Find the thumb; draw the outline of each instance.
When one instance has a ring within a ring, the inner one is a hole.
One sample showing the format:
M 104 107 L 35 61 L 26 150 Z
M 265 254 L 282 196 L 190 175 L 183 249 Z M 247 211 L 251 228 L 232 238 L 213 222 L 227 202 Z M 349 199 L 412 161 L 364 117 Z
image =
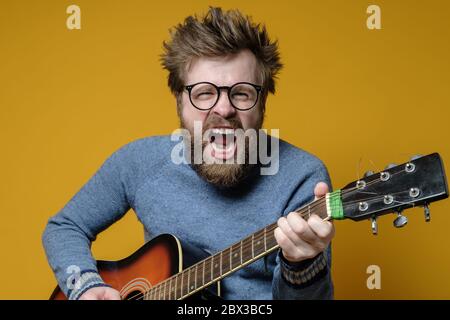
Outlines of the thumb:
M 318 183 L 317 183 L 314 189 L 315 200 L 316 200 L 326 195 L 329 191 L 328 185 L 324 182 L 320 182 Z
M 121 300 L 121 298 L 120 294 L 117 290 L 110 288 L 104 292 L 103 300 Z

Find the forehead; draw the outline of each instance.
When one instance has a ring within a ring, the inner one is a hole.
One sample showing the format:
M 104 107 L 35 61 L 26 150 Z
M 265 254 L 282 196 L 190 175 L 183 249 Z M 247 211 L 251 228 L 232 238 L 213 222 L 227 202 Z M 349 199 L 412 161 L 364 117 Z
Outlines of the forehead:
M 218 85 L 231 85 L 237 82 L 249 82 L 259 84 L 259 71 L 256 58 L 252 52 L 248 50 L 245 50 L 238 53 L 224 56 L 210 57 L 201 57 L 193 59 L 187 66 L 185 76 L 185 84 L 193 84 L 199 82 L 206 81 L 214 83 Z

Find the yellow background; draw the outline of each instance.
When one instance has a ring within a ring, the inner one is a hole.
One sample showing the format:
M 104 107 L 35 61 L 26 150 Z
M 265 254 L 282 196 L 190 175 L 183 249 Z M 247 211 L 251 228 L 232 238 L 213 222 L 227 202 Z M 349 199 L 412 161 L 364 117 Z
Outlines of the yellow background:
M 450 3 L 446 1 L 102 1 L 33 1 L 1 0 L 0 7 L 0 136 L 1 141 L 0 226 L 1 253 L 0 274 L 0 299 L 47 299 L 56 283 L 47 262 L 41 243 L 41 235 L 48 217 L 58 212 L 93 174 L 110 154 L 124 144 L 141 137 L 172 132 L 178 125 L 174 101 L 166 85 L 167 74 L 160 67 L 158 57 L 162 50 L 162 41 L 168 38 L 168 29 L 188 15 L 204 12 L 208 5 L 238 8 L 260 22 L 265 22 L 272 37 L 279 40 L 284 69 L 279 77 L 277 94 L 268 98 L 266 128 L 279 128 L 282 138 L 319 156 L 329 168 L 335 189 L 358 178 L 358 162 L 362 158 L 360 174 L 369 169 L 379 171 L 389 162 L 403 163 L 413 154 L 439 152 L 449 168 L 450 163 L 449 93 L 450 83 Z M 380 235 L 371 236 L 369 222 L 339 221 L 333 247 L 333 273 L 337 298 L 375 299 L 386 298 L 450 298 L 450 256 L 449 251 L 450 199 L 431 205 L 432 223 L 424 223 L 422 208 L 407 211 L 410 221 L 404 229 L 393 229 L 393 215 L 379 219 Z M 117 259 L 127 256 L 143 243 L 142 228 L 131 212 L 122 220 L 101 234 L 92 247 L 97 259 Z M 381 6 L 382 30 L 368 30 L 366 9 L 371 3 Z M 68 30 L 66 9 L 71 3 L 81 6 L 81 30 Z M 368 290 L 366 268 L 373 263 L 381 267 L 381 290 Z

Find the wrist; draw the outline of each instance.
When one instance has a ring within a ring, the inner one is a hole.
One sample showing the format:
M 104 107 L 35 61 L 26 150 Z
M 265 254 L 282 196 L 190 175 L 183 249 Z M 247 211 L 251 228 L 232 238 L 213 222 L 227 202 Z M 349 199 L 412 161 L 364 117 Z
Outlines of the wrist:
M 279 254 L 280 259 L 284 265 L 284 266 L 290 270 L 302 270 L 306 268 L 310 265 L 318 258 L 321 253 L 317 254 L 316 256 L 298 261 L 292 261 L 285 257 L 282 251 L 280 249 Z
M 111 287 L 105 283 L 97 271 L 93 270 L 85 270 L 80 273 L 78 277 L 73 279 L 70 283 L 67 284 L 68 289 L 67 296 L 69 300 L 77 300 L 88 290 L 92 288 L 104 286 Z
M 283 255 L 281 250 L 279 251 L 280 263 L 280 271 L 283 279 L 289 283 L 293 285 L 305 285 L 310 283 L 321 277 L 321 275 L 326 274 L 328 270 L 327 265 L 327 260 L 325 252 L 320 253 L 316 256 L 312 258 L 303 260 L 298 262 L 293 262 L 286 259 Z

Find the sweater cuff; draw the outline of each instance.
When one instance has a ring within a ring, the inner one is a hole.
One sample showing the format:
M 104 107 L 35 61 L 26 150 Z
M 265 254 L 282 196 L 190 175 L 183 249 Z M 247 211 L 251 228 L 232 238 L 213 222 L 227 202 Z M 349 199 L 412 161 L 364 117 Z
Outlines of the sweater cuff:
M 327 271 L 327 261 L 324 252 L 320 253 L 316 257 L 298 262 L 290 262 L 285 258 L 280 249 L 279 253 L 282 278 L 292 285 L 305 285 L 315 281 L 318 278 Z
M 81 296 L 83 294 L 89 289 L 96 287 L 100 287 L 102 286 L 111 287 L 105 283 L 98 273 L 94 270 L 87 270 L 81 272 L 79 278 L 71 283 L 71 289 L 68 291 L 67 296 L 69 300 L 78 300 Z

